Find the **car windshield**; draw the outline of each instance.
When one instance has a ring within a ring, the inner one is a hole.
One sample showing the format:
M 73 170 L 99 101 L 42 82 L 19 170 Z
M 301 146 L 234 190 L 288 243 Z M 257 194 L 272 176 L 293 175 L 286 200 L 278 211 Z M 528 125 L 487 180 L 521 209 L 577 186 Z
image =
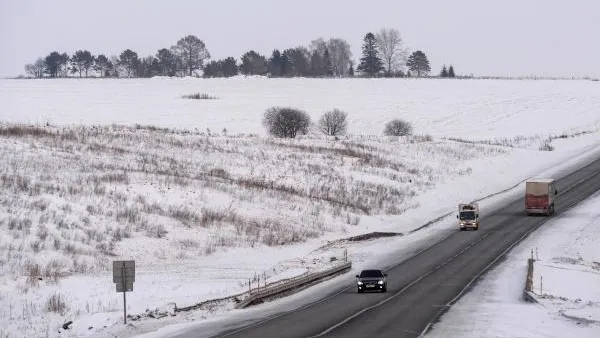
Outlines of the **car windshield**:
M 368 277 L 366 278 L 373 277 L 383 277 L 383 273 L 379 270 L 363 270 L 360 275 L 361 278 Z
M 460 212 L 460 219 L 463 220 L 468 220 L 475 219 L 475 212 L 473 211 L 464 211 Z

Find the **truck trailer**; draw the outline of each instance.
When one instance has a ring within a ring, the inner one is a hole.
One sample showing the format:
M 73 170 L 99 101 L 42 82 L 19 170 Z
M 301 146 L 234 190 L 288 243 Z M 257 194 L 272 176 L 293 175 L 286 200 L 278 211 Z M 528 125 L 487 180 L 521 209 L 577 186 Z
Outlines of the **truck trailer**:
M 555 187 L 555 180 L 550 178 L 539 178 L 537 179 L 531 179 L 526 182 L 526 186 L 525 207 L 527 215 L 537 214 L 548 215 L 553 215 L 555 211 L 555 197 L 558 193 Z

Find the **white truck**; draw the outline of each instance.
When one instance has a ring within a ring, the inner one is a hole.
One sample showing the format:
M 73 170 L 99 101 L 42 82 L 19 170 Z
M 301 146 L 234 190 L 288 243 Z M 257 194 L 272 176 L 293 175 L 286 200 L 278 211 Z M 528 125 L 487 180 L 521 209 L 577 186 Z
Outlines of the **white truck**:
M 479 225 L 479 209 L 477 203 L 461 203 L 458 207 L 458 213 L 457 217 L 459 221 L 459 226 L 461 231 L 470 228 L 478 231 Z
M 539 178 L 535 179 L 531 179 L 526 182 L 526 186 L 525 207 L 527 215 L 536 214 L 550 215 L 554 214 L 555 209 L 554 204 L 555 197 L 558 193 L 555 187 L 555 180 L 550 178 Z

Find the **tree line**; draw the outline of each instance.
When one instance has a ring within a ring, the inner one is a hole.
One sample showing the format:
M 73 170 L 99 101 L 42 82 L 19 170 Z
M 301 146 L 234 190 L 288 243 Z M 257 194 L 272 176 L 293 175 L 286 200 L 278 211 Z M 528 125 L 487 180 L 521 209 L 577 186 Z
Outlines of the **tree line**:
M 428 58 L 422 51 L 418 50 L 409 55 L 398 30 L 385 28 L 380 30 L 377 34 L 367 33 L 363 40 L 362 51 L 359 63 L 355 68 L 349 43 L 342 38 L 318 39 L 314 40 L 307 46 L 301 46 L 284 49 L 274 49 L 268 57 L 253 50 L 245 52 L 239 60 L 233 57 L 209 61 L 211 56 L 204 42 L 196 36 L 189 35 L 178 40 L 176 44 L 168 48 L 159 49 L 154 56 L 140 57 L 134 50 L 126 49 L 118 55 L 108 57 L 104 54 L 94 55 L 86 50 L 78 50 L 71 55 L 54 51 L 44 57 L 40 57 L 34 63 L 25 65 L 25 70 L 28 75 L 35 78 L 52 77 L 120 77 L 186 76 L 221 77 L 231 77 L 239 74 L 275 77 L 350 77 L 358 76 L 373 77 L 383 77 L 428 76 L 431 71 Z M 444 77 L 451 77 L 446 69 Z M 453 75 L 455 70 L 451 67 Z

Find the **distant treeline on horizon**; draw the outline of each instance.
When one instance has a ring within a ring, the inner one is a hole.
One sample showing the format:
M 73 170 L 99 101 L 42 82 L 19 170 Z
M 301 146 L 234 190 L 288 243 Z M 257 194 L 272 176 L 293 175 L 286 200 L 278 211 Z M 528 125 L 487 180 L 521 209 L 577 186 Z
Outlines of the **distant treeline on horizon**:
M 155 55 L 140 57 L 134 50 L 126 49 L 117 56 L 95 55 L 86 50 L 78 50 L 71 55 L 54 51 L 44 57 L 40 57 L 34 63 L 25 65 L 27 76 L 35 78 L 80 77 L 146 77 L 163 76 L 230 77 L 238 75 L 256 75 L 273 77 L 413 77 L 429 76 L 431 71 L 427 55 L 418 49 L 410 54 L 405 47 L 399 31 L 395 29 L 381 29 L 377 34 L 369 33 L 364 36 L 361 56 L 358 64 L 355 68 L 349 43 L 342 38 L 315 39 L 307 46 L 300 46 L 283 50 L 275 49 L 268 58 L 253 50 L 248 51 L 242 55 L 239 61 L 232 57 L 209 61 L 211 56 L 204 42 L 196 36 L 189 35 L 182 38 L 172 47 L 159 49 Z M 438 75 L 442 77 L 456 77 L 453 66 L 444 66 Z

